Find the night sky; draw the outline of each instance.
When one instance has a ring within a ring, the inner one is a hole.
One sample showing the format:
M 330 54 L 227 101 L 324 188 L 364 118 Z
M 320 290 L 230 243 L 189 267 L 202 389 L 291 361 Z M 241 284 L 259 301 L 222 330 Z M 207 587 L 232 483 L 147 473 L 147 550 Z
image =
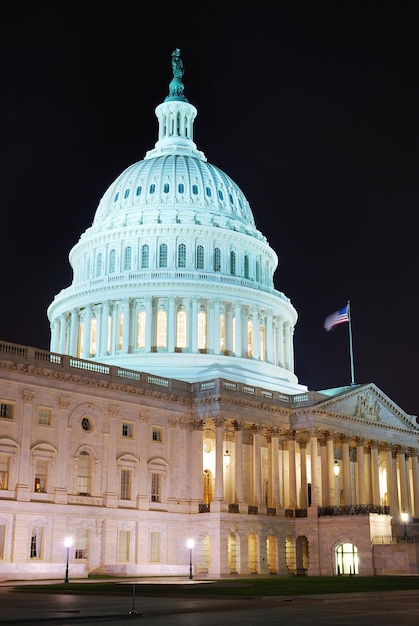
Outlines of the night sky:
M 406 412 L 419 415 L 417 387 L 418 329 L 417 325 L 419 160 L 419 4 L 415 1 L 278 2 L 278 9 L 240 10 L 235 16 L 226 3 L 167 3 L 119 2 L 20 2 L 16 0 L 0 8 L 1 128 L 1 190 L 2 232 L 0 252 L 0 340 L 49 349 L 50 330 L 46 310 L 56 294 L 73 280 L 67 256 L 83 231 L 91 225 L 99 200 L 113 180 L 128 166 L 142 159 L 157 140 L 158 123 L 153 110 L 166 97 L 171 77 L 171 52 L 179 46 L 185 69 L 185 95 L 198 109 L 193 138 L 210 162 L 228 173 L 248 197 L 257 226 L 280 257 L 274 285 L 288 296 L 300 315 L 295 331 L 295 369 L 300 383 L 317 390 L 351 384 L 348 323 L 327 332 L 322 328 L 326 316 L 351 302 L 355 383 L 374 383 Z

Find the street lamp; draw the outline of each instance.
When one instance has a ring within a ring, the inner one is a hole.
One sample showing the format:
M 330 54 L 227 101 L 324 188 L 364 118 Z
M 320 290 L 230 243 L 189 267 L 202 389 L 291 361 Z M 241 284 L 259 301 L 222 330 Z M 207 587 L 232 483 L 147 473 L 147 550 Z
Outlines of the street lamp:
M 187 542 L 187 547 L 189 548 L 190 556 L 189 578 L 189 579 L 193 579 L 192 562 L 192 551 L 194 547 L 195 543 L 193 539 L 189 539 Z
M 401 515 L 401 519 L 404 525 L 404 541 L 408 540 L 407 539 L 407 529 L 406 525 L 408 521 L 409 517 L 409 514 L 406 512 L 402 512 Z
M 64 545 L 66 548 L 66 565 L 65 578 L 64 583 L 68 583 L 69 581 L 69 554 L 70 548 L 72 545 L 73 541 L 72 537 L 66 537 L 64 541 Z

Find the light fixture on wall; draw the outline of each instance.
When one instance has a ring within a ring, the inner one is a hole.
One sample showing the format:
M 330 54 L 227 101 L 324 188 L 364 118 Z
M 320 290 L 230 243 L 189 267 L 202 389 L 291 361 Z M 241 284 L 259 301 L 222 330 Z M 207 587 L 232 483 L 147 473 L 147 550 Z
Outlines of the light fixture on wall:
M 334 475 L 337 477 L 340 473 L 340 466 L 337 460 L 335 460 L 334 463 L 333 467 Z
M 224 454 L 224 463 L 225 467 L 229 467 L 231 458 L 228 450 L 226 450 Z

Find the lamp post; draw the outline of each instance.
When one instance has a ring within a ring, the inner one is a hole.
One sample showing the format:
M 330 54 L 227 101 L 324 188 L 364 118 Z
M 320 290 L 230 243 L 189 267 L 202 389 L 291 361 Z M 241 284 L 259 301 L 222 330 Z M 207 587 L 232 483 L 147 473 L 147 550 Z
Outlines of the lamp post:
M 192 551 L 194 547 L 195 543 L 193 539 L 189 539 L 187 542 L 187 547 L 189 548 L 190 558 L 189 577 L 189 579 L 193 579 L 192 560 Z
M 69 551 L 71 546 L 74 540 L 70 537 L 66 537 L 64 541 L 64 545 L 66 548 L 66 565 L 65 578 L 64 583 L 69 583 Z
M 404 525 L 404 541 L 407 541 L 407 529 L 406 525 L 408 521 L 409 517 L 409 514 L 406 512 L 402 512 L 401 515 L 401 519 Z

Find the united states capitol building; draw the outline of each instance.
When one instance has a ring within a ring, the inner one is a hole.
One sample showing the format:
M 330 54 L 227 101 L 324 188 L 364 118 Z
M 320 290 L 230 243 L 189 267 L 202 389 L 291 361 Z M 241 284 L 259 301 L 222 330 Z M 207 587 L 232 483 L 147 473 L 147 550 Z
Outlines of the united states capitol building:
M 67 557 L 70 578 L 84 578 L 94 574 L 118 576 L 188 576 L 212 578 L 233 575 L 418 575 L 419 495 L 419 426 L 415 416 L 407 414 L 373 383 L 310 392 L 294 373 L 293 338 L 298 316 L 290 298 L 273 286 L 278 256 L 257 226 L 244 191 L 224 172 L 210 163 L 194 141 L 195 108 L 184 94 L 182 58 L 178 49 L 172 53 L 172 77 L 165 100 L 155 108 L 159 133 L 154 147 L 117 177 L 101 198 L 91 224 L 68 254 L 74 278 L 47 307 L 51 331 L 50 351 L 0 341 L 0 580 L 63 578 Z

